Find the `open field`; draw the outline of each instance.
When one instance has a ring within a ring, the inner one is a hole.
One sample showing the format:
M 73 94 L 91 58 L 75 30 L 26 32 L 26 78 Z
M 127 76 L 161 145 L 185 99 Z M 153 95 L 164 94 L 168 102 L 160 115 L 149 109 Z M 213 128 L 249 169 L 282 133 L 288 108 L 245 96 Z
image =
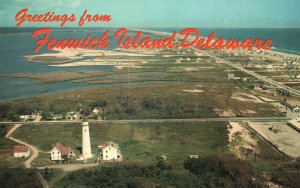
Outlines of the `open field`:
M 255 122 L 249 122 L 249 126 L 253 128 L 254 129 L 266 139 L 271 142 L 278 147 L 278 149 L 282 151 L 288 155 L 292 157 L 299 157 L 300 155 L 300 147 L 299 136 L 300 136 L 298 132 L 286 124 L 284 124 L 276 122 L 268 122 L 261 123 Z
M 153 82 L 146 84 L 115 86 L 102 86 L 86 89 L 82 89 L 64 93 L 42 96 L 30 99 L 0 103 L 1 113 L 1 118 L 4 119 L 8 117 L 12 114 L 29 114 L 34 111 L 38 111 L 58 113 L 64 114 L 71 110 L 82 110 L 88 112 L 92 112 L 94 104 L 102 101 L 106 104 L 104 111 L 106 119 L 133 119 L 176 118 L 191 118 L 214 117 L 234 117 L 238 116 L 253 117 L 266 117 L 281 116 L 276 108 L 269 103 L 261 100 L 246 89 L 238 87 L 233 83 L 219 82 L 210 82 L 209 80 L 192 82 L 184 82 L 180 81 L 159 83 Z M 201 90 L 201 92 L 188 92 L 186 91 L 195 91 Z
M 225 122 L 208 122 L 204 123 L 169 123 L 149 124 L 107 124 L 91 125 L 90 128 L 92 148 L 94 154 L 98 145 L 107 141 L 113 141 L 119 144 L 125 161 L 134 161 L 149 164 L 153 164 L 157 161 L 156 157 L 163 155 L 167 156 L 167 160 L 175 164 L 181 164 L 191 154 L 197 154 L 201 156 L 205 156 L 219 154 L 228 152 L 227 145 L 227 127 Z M 74 150 L 81 145 L 81 125 L 37 125 L 26 125 L 18 129 L 13 136 L 36 146 L 42 150 L 46 151 L 50 150 L 53 143 L 59 142 L 71 146 Z M 47 154 L 43 154 L 41 158 L 47 160 Z M 78 151 L 75 152 L 79 155 Z

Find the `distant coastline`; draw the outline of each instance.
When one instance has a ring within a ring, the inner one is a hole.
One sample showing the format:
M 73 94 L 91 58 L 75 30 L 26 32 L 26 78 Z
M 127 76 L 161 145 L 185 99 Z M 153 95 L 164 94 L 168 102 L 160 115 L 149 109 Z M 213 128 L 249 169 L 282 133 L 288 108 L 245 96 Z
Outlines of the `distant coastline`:
M 273 39 L 273 48 L 272 50 L 285 53 L 294 54 L 300 55 L 300 44 L 296 41 L 300 41 L 300 28 L 202 28 L 198 27 L 201 32 L 201 36 L 207 37 L 212 31 L 217 31 L 217 37 L 222 37 L 226 39 L 232 38 L 243 39 L 246 37 L 258 38 L 267 39 L 269 38 Z M 64 28 L 56 27 L 51 27 L 53 32 L 71 32 L 69 33 L 86 32 L 91 31 L 96 33 L 102 32 L 108 29 L 117 29 L 115 28 L 103 28 L 85 27 L 81 28 L 69 27 Z M 22 28 L 8 27 L 0 27 L 0 35 L 25 34 L 31 34 L 35 30 L 39 27 L 26 27 Z M 140 28 L 143 30 L 150 30 L 158 32 L 166 32 L 170 33 L 174 31 L 178 31 L 182 29 L 181 27 L 179 28 L 148 27 L 146 28 Z M 129 30 L 137 31 L 138 29 L 129 28 Z

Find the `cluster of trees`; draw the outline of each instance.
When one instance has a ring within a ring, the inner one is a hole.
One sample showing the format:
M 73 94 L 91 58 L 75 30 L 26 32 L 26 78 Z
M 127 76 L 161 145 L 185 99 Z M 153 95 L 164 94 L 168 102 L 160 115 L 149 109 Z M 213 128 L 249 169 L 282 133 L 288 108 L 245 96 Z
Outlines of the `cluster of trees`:
M 54 101 L 39 106 L 38 103 L 23 102 L 11 104 L 6 103 L 0 104 L 0 119 L 6 119 L 14 121 L 18 121 L 20 115 L 29 114 L 36 110 L 41 111 L 45 117 L 51 117 L 51 114 L 64 114 L 71 110 L 81 111 L 81 114 L 89 116 L 95 107 L 101 107 L 105 113 L 104 115 L 111 119 L 126 117 L 130 116 L 132 118 L 142 118 L 146 117 L 155 118 L 194 118 L 202 116 L 209 117 L 214 117 L 216 116 L 210 103 L 200 103 L 187 99 L 179 97 L 174 97 L 166 98 L 151 96 L 142 97 L 136 96 L 125 96 L 121 95 L 109 100 L 104 100 L 100 99 L 93 102 L 67 101 L 62 102 Z
M 65 177 L 56 184 L 57 187 L 75 186 L 80 187 L 128 187 L 132 188 L 145 187 L 192 187 L 190 188 L 208 187 L 264 187 L 263 181 L 259 178 L 253 179 L 256 175 L 254 170 L 250 163 L 238 159 L 231 155 L 229 156 L 217 157 L 217 156 L 194 159 L 189 159 L 185 161 L 184 166 L 191 173 L 179 173 L 174 170 L 173 171 L 171 166 L 163 161 L 159 161 L 156 165 L 151 166 L 131 165 L 122 165 L 98 168 L 91 170 L 83 170 L 72 173 Z
M 31 114 L 33 111 L 33 109 L 29 106 L 23 103 L 21 103 L 13 105 L 8 104 L 4 103 L 3 103 L 1 104 L 0 105 L 0 118 L 1 120 L 6 119 L 14 121 L 18 121 L 21 114 L 22 115 L 27 114 Z
M 98 100 L 93 102 L 92 102 L 86 105 L 83 105 L 80 109 L 80 110 L 83 115 L 87 116 L 91 114 L 94 108 L 100 108 L 104 109 L 107 105 L 107 102 L 103 100 Z
M 51 118 L 53 114 L 61 114 L 65 115 L 68 111 L 73 110 L 79 111 L 80 109 L 82 114 L 87 115 L 91 114 L 94 108 L 97 107 L 101 107 L 103 108 L 107 106 L 107 102 L 104 100 L 96 100 L 98 101 L 91 102 L 84 104 L 79 105 L 74 101 L 68 103 L 56 102 L 55 101 L 49 104 L 39 105 L 38 102 L 34 103 L 25 102 L 11 103 L 1 103 L 0 106 L 0 120 L 4 120 L 19 121 L 20 119 L 20 115 L 29 115 L 33 113 L 31 112 L 38 111 L 42 111 L 42 114 L 45 120 L 46 119 Z
M 139 98 L 132 96 L 117 96 L 115 100 L 108 104 L 107 109 L 107 115 L 112 117 L 124 114 L 126 115 L 138 117 L 147 116 L 156 116 L 161 118 L 165 118 L 198 117 L 201 115 L 212 116 L 213 112 L 213 108 L 210 106 L 202 105 L 193 101 L 187 100 L 183 98 L 178 97 L 168 98 L 161 98 L 149 96 L 143 98 Z
M 280 165 L 280 167 L 274 170 L 271 175 L 271 181 L 277 184 L 288 187 L 300 187 L 300 158 L 297 158 L 297 159 L 291 162 L 288 162 L 284 164 Z
M 255 170 L 252 165 L 248 162 L 244 160 L 239 159 L 232 155 L 226 155 L 222 156 L 210 156 L 202 158 L 196 159 L 189 159 L 185 161 L 184 166 L 190 172 L 198 176 L 209 177 L 209 184 L 218 187 L 264 187 L 263 182 L 259 174 L 256 174 Z
M 0 138 L 5 136 L 7 133 L 7 126 L 2 124 L 0 124 Z
M 28 188 L 38 188 L 42 187 L 42 185 L 35 171 L 22 168 L 9 168 L 5 166 L 4 168 L 2 164 L 1 163 L 0 174 L 0 184 L 2 188 L 15 188 L 19 187 Z

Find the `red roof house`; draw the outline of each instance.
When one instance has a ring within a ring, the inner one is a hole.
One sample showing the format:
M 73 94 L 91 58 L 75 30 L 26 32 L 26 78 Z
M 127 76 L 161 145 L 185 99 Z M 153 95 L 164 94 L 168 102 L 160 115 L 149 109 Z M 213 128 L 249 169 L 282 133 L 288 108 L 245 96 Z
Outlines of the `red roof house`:
M 26 158 L 30 156 L 30 148 L 27 146 L 15 146 L 14 145 L 13 150 L 14 157 L 24 157 Z

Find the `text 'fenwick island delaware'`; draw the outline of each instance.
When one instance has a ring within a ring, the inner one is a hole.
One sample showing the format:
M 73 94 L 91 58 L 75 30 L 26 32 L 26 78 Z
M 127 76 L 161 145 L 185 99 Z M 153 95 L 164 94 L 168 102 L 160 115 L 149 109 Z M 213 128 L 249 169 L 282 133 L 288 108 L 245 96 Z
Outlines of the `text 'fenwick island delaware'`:
M 151 37 L 143 37 L 143 31 L 138 31 L 134 37 L 127 36 L 127 28 L 119 28 L 113 35 L 114 38 L 118 40 L 117 45 L 118 48 L 123 48 L 127 49 L 132 48 L 155 48 L 159 49 L 168 48 L 184 48 L 195 47 L 200 50 L 205 49 L 228 49 L 257 50 L 270 50 L 272 47 L 272 39 L 265 40 L 248 38 L 242 41 L 235 39 L 228 39 L 220 38 L 214 39 L 216 32 L 212 32 L 207 38 L 200 37 L 200 31 L 195 28 L 187 28 L 180 31 L 179 34 L 175 31 L 171 36 L 164 36 L 164 38 L 155 39 L 151 39 Z M 80 48 L 89 49 L 93 49 L 100 48 L 105 49 L 111 46 L 109 34 L 111 30 L 107 30 L 99 37 L 92 37 L 89 33 L 85 39 L 76 39 L 72 38 L 59 40 L 55 38 L 50 38 L 51 30 L 50 28 L 42 28 L 36 30 L 32 33 L 32 37 L 36 37 L 39 35 L 44 35 L 43 38 L 36 41 L 37 46 L 33 51 L 38 52 L 45 45 L 49 51 L 56 48 L 65 49 L 65 48 L 72 49 Z M 74 22 L 76 19 L 76 14 L 68 15 L 69 14 L 57 15 L 53 12 L 48 12 L 44 14 L 33 14 L 35 15 L 28 14 L 28 9 L 26 8 L 21 10 L 16 14 L 15 19 L 17 22 L 17 27 L 21 27 L 24 22 L 43 23 L 47 22 L 50 23 L 61 22 L 60 26 L 64 27 L 67 22 Z M 109 15 L 99 15 L 97 14 L 93 16 L 87 13 L 86 9 L 79 20 L 79 27 L 84 26 L 85 21 L 90 22 L 110 22 L 113 18 Z M 175 42 L 177 38 L 184 39 L 179 43 Z

